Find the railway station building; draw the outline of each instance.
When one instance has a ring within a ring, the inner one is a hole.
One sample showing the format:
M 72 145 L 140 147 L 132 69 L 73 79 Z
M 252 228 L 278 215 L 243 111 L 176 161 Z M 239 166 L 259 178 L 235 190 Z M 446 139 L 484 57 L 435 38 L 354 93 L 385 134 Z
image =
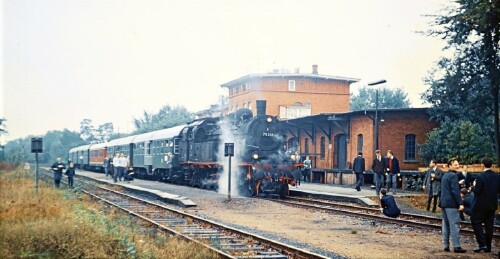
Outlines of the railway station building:
M 336 173 L 351 169 L 351 164 L 359 151 L 363 152 L 368 169 L 374 157 L 375 145 L 375 109 L 350 112 L 350 84 L 360 81 L 359 79 L 318 74 L 318 67 L 313 64 L 312 73 L 275 73 L 246 75 L 221 85 L 229 91 L 227 113 L 233 112 L 240 108 L 248 108 L 256 115 L 256 100 L 266 100 L 266 114 L 276 116 L 285 121 L 287 126 L 287 148 L 300 154 L 301 158 L 309 155 L 313 165 L 313 179 L 319 182 L 336 182 Z M 427 140 L 427 133 L 438 125 L 431 121 L 427 108 L 406 108 L 404 109 L 378 109 L 378 147 L 384 155 L 389 148 L 399 160 L 401 169 L 411 171 L 416 170 L 425 164 L 418 158 L 417 146 Z M 341 176 L 337 181 L 343 181 Z

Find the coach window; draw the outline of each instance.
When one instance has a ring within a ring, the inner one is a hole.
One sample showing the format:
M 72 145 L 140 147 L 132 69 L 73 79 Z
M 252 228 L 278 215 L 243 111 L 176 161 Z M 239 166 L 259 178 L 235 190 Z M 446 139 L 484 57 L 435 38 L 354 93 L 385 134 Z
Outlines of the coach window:
M 325 137 L 321 137 L 320 148 L 320 158 L 321 160 L 325 160 Z
M 358 153 L 363 151 L 363 136 L 362 134 L 358 134 L 357 139 L 357 149 Z
M 309 155 L 309 138 L 305 138 L 304 150 L 305 154 L 305 155 Z
M 405 161 L 416 161 L 416 135 L 414 134 L 409 134 L 405 135 Z

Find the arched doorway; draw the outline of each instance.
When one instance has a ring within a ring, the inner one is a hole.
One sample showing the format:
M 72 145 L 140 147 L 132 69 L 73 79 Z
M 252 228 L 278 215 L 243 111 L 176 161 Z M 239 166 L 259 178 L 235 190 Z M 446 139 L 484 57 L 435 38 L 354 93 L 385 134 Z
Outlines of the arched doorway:
M 346 169 L 347 161 L 347 138 L 345 134 L 340 134 L 336 135 L 334 140 L 335 142 L 336 162 L 336 166 L 334 167 L 341 169 Z

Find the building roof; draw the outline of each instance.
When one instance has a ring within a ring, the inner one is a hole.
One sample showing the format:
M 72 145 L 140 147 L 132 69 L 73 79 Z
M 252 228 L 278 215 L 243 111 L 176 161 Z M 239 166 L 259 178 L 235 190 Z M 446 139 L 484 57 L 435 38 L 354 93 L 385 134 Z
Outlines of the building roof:
M 357 115 L 363 115 L 369 113 L 375 113 L 376 109 L 363 109 L 365 110 L 354 111 L 339 113 L 322 113 L 308 116 L 290 119 L 284 119 L 284 121 L 290 121 L 304 119 L 315 119 L 326 118 L 327 120 L 331 120 L 342 119 L 343 117 Z M 378 111 L 379 113 L 386 112 L 428 112 L 429 108 L 423 107 L 425 108 L 379 108 Z
M 243 83 L 253 79 L 268 78 L 307 78 L 312 79 L 329 80 L 344 81 L 350 83 L 354 83 L 360 81 L 360 79 L 344 77 L 332 76 L 316 74 L 296 73 L 269 73 L 267 74 L 250 74 L 228 82 L 221 85 L 221 87 L 229 87 Z

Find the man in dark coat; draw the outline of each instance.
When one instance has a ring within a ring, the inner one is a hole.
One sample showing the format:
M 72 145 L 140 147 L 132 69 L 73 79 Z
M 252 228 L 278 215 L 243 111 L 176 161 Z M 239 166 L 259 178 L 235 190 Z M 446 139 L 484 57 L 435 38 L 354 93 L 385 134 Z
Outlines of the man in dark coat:
M 356 176 L 356 185 L 355 189 L 358 191 L 362 191 L 361 190 L 360 188 L 363 183 L 363 174 L 365 171 L 365 160 L 362 156 L 362 151 L 358 152 L 358 156 L 354 159 L 353 164 L 353 170 Z
M 467 172 L 467 167 L 468 166 L 464 165 L 462 171 L 458 173 L 458 177 L 459 185 L 460 188 L 465 188 L 469 189 L 472 185 L 473 180 L 474 180 L 471 174 Z
M 381 206 L 383 214 L 387 216 L 392 218 L 396 218 L 400 216 L 401 211 L 397 206 L 396 202 L 393 196 L 389 195 L 387 195 L 387 190 L 383 187 L 380 192 L 381 204 Z
M 492 158 L 486 157 L 481 161 L 485 168 L 483 174 L 479 175 L 473 185 L 472 191 L 474 192 L 474 199 L 471 217 L 471 221 L 476 238 L 479 247 L 473 251 L 475 252 L 491 252 L 492 239 L 494 228 L 494 218 L 497 207 L 498 192 L 500 194 L 500 184 L 497 176 L 491 169 L 493 162 Z M 484 222 L 484 232 L 482 225 Z
M 397 158 L 396 158 L 391 150 L 388 150 L 387 153 L 386 163 L 387 169 L 386 167 L 387 187 L 387 191 L 389 192 L 391 187 L 392 189 L 393 187 L 393 194 L 396 194 L 396 191 L 398 183 L 398 178 L 400 175 L 400 171 L 399 162 Z
M 67 176 L 68 180 L 68 186 L 72 188 L 73 186 L 75 171 L 74 163 L 70 161 L 69 166 L 66 171 L 65 174 Z
M 378 196 L 380 193 L 380 189 L 382 188 L 384 181 L 384 171 L 386 167 L 385 168 L 384 160 L 381 155 L 381 151 L 376 149 L 375 153 L 375 157 L 372 163 L 372 167 L 371 167 L 374 173 L 374 181 L 376 188 L 376 195 Z
M 437 168 L 436 160 L 432 159 L 429 164 L 429 168 L 424 179 L 423 189 L 427 191 L 428 195 L 427 207 L 427 211 L 431 210 L 430 209 L 431 202 L 433 199 L 433 207 L 432 212 L 434 213 L 436 212 L 436 208 L 439 192 L 440 194 L 440 188 L 442 173 L 441 169 Z
M 460 241 L 460 215 L 459 211 L 464 211 L 463 201 L 460 195 L 457 172 L 459 165 L 457 158 L 451 158 L 448 162 L 449 170 L 441 177 L 441 189 L 440 204 L 442 216 L 442 236 L 444 247 L 444 251 L 450 251 L 449 240 L 451 234 L 451 237 L 455 253 L 464 253 L 467 251 L 461 248 Z
M 54 177 L 55 187 L 58 188 L 59 188 L 61 179 L 62 177 L 63 170 L 65 169 L 65 165 L 61 162 L 61 158 L 57 156 L 56 161 L 52 166 L 51 168 L 54 172 Z

